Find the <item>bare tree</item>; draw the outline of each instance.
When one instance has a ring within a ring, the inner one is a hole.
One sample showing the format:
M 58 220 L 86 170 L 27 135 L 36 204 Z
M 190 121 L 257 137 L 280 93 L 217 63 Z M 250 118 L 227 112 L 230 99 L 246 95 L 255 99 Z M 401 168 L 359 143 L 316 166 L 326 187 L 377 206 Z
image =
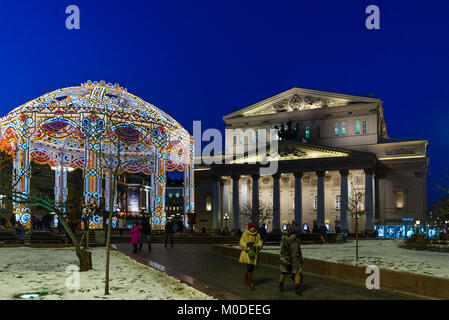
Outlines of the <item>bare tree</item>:
M 448 194 L 448 197 L 447 197 L 439 202 L 439 206 L 437 208 L 437 212 L 435 212 L 435 214 L 431 219 L 431 224 L 438 226 L 440 230 L 445 230 L 445 234 L 446 239 L 448 237 L 449 225 L 449 189 L 448 187 L 444 187 L 440 185 L 437 185 L 437 188 L 443 191 Z
M 246 221 L 250 221 L 256 224 L 257 228 L 261 227 L 263 223 L 267 224 L 271 223 L 273 218 L 273 208 L 271 204 L 264 202 L 259 202 L 258 208 L 254 211 L 251 203 L 246 203 L 240 207 L 240 214 L 242 218 Z
M 354 231 L 356 239 L 356 261 L 358 261 L 358 253 L 359 249 L 358 245 L 359 223 L 359 219 L 365 214 L 364 201 L 365 194 L 359 187 L 358 189 L 355 182 L 360 178 L 356 177 L 355 179 L 351 180 L 351 194 L 350 199 L 348 199 L 347 207 L 347 211 L 350 215 L 354 223 Z

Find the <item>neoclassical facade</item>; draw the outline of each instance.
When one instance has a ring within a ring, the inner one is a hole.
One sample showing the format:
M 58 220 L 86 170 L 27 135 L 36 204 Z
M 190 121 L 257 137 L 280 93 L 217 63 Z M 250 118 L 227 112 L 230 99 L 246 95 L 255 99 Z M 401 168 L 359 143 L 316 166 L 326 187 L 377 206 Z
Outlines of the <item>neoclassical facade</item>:
M 234 112 L 223 117 L 227 129 L 223 162 L 197 165 L 195 170 L 197 227 L 212 230 L 224 229 L 227 223 L 229 230 L 246 229 L 247 221 L 254 217 L 247 213 L 248 209 L 258 208 L 261 204 L 272 209 L 273 217 L 268 230 L 280 230 L 283 224 L 294 222 L 298 228 L 311 227 L 315 221 L 327 223 L 332 232 L 338 224 L 343 230 L 353 230 L 354 220 L 350 213 L 357 205 L 364 214 L 359 221 L 361 229 L 372 230 L 375 224 L 400 224 L 413 223 L 424 218 L 426 214 L 426 178 L 429 159 L 426 154 L 427 140 L 396 140 L 389 137 L 383 111 L 382 101 L 378 99 L 297 88 L 293 88 L 279 94 Z M 277 171 L 271 174 L 261 174 L 260 168 L 266 166 L 259 162 L 261 139 L 265 132 L 268 137 L 278 140 L 278 150 L 276 159 L 267 145 L 266 157 L 277 160 Z M 278 129 L 275 139 L 269 129 Z

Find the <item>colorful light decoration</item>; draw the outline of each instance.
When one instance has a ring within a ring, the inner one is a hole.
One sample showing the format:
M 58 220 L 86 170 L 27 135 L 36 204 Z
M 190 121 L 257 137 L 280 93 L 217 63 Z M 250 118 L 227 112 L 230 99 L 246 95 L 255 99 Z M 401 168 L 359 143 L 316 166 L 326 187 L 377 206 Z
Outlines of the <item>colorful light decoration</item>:
M 31 161 L 57 168 L 55 184 L 55 199 L 59 202 L 65 202 L 67 198 L 67 171 L 79 168 L 84 171 L 84 196 L 86 205 L 95 201 L 98 205 L 103 194 L 102 181 L 106 176 L 106 184 L 112 184 L 108 168 L 110 157 L 101 157 L 102 154 L 115 155 L 120 146 L 121 172 L 140 173 L 153 176 L 152 198 L 153 218 L 153 229 L 163 229 L 165 224 L 165 194 L 166 172 L 177 170 L 185 173 L 185 214 L 194 212 L 193 201 L 193 138 L 178 122 L 153 105 L 130 93 L 124 88 L 116 84 L 89 81 L 78 86 L 55 90 L 14 109 L 0 120 L 0 150 L 10 153 L 13 157 L 13 184 L 16 192 L 29 193 L 31 173 Z M 30 227 L 30 209 L 20 204 L 14 204 L 14 213 L 26 227 Z M 94 229 L 102 225 L 102 220 L 95 216 L 92 220 Z M 107 185 L 105 189 L 110 190 L 111 186 Z

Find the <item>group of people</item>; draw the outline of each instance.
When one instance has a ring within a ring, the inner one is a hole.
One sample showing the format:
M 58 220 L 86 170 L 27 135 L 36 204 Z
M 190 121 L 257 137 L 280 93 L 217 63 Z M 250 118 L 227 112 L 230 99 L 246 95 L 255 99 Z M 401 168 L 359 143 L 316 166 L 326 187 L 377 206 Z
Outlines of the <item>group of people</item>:
M 151 230 L 150 217 L 146 215 L 142 215 L 141 222 L 135 221 L 133 226 L 131 229 L 131 243 L 134 249 L 133 253 L 141 252 L 145 240 L 148 244 L 148 252 L 151 252 Z M 174 227 L 174 223 L 170 217 L 165 225 L 165 247 L 166 249 L 169 241 L 172 249 L 173 247 L 173 236 L 175 232 Z M 182 228 L 180 230 L 182 233 Z
M 284 292 L 284 284 L 286 276 L 290 276 L 293 280 L 295 284 L 295 292 L 301 295 L 302 271 L 303 259 L 299 240 L 297 237 L 297 232 L 295 226 L 289 226 L 286 233 L 283 234 L 280 246 L 280 267 L 279 290 Z M 246 264 L 246 272 L 244 278 L 244 282 L 250 289 L 255 290 L 255 285 L 253 281 L 253 273 L 256 265 L 258 264 L 259 254 L 263 247 L 263 236 L 266 230 L 264 225 L 258 233 L 257 226 L 251 222 L 248 225 L 248 230 L 243 233 L 239 243 L 242 250 L 240 256 L 239 262 L 245 264 Z

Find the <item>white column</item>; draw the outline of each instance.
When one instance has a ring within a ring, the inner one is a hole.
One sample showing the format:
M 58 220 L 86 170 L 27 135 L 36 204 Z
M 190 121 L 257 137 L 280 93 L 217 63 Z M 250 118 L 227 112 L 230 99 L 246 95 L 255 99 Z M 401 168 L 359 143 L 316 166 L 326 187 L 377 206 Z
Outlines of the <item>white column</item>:
M 213 178 L 213 230 L 215 231 L 219 230 L 219 177 L 215 176 Z
M 239 175 L 236 175 L 232 176 L 233 183 L 233 187 L 232 194 L 233 192 L 232 203 L 233 217 L 232 228 L 233 232 L 237 232 L 240 228 L 239 209 L 239 181 L 240 177 Z
M 281 223 L 280 220 L 280 179 L 281 173 L 276 173 L 278 174 L 273 175 L 273 227 L 272 231 L 275 232 L 280 232 Z
M 259 183 L 260 175 L 258 174 L 253 174 L 252 176 L 251 174 L 252 180 L 252 220 L 256 225 L 260 225 L 259 224 L 257 213 L 259 209 Z
M 324 181 L 325 171 L 317 171 L 316 173 L 318 178 L 317 185 L 317 221 L 318 225 L 325 221 L 325 194 Z
M 341 170 L 339 171 L 341 176 L 340 193 L 340 215 L 341 231 L 347 231 L 348 229 L 347 209 L 348 207 L 348 178 L 349 170 L 345 169 L 347 170 Z
M 296 172 L 294 173 L 295 179 L 294 201 L 294 216 L 296 228 L 298 230 L 302 230 L 302 180 L 303 172 Z
M 227 180 L 226 179 L 223 183 L 223 191 L 222 189 L 223 197 L 223 201 L 222 206 L 223 204 L 222 213 L 223 211 L 222 218 L 222 220 L 225 214 L 227 213 L 229 217 L 230 211 L 229 200 L 231 199 L 229 198 L 230 192 L 230 182 Z M 227 222 L 223 220 L 222 223 L 222 228 L 225 228 Z
M 372 169 L 366 169 L 365 172 L 365 214 L 366 218 L 365 223 L 365 230 L 372 230 L 373 228 L 372 222 L 373 216 L 374 201 L 373 192 L 373 173 L 374 173 Z

